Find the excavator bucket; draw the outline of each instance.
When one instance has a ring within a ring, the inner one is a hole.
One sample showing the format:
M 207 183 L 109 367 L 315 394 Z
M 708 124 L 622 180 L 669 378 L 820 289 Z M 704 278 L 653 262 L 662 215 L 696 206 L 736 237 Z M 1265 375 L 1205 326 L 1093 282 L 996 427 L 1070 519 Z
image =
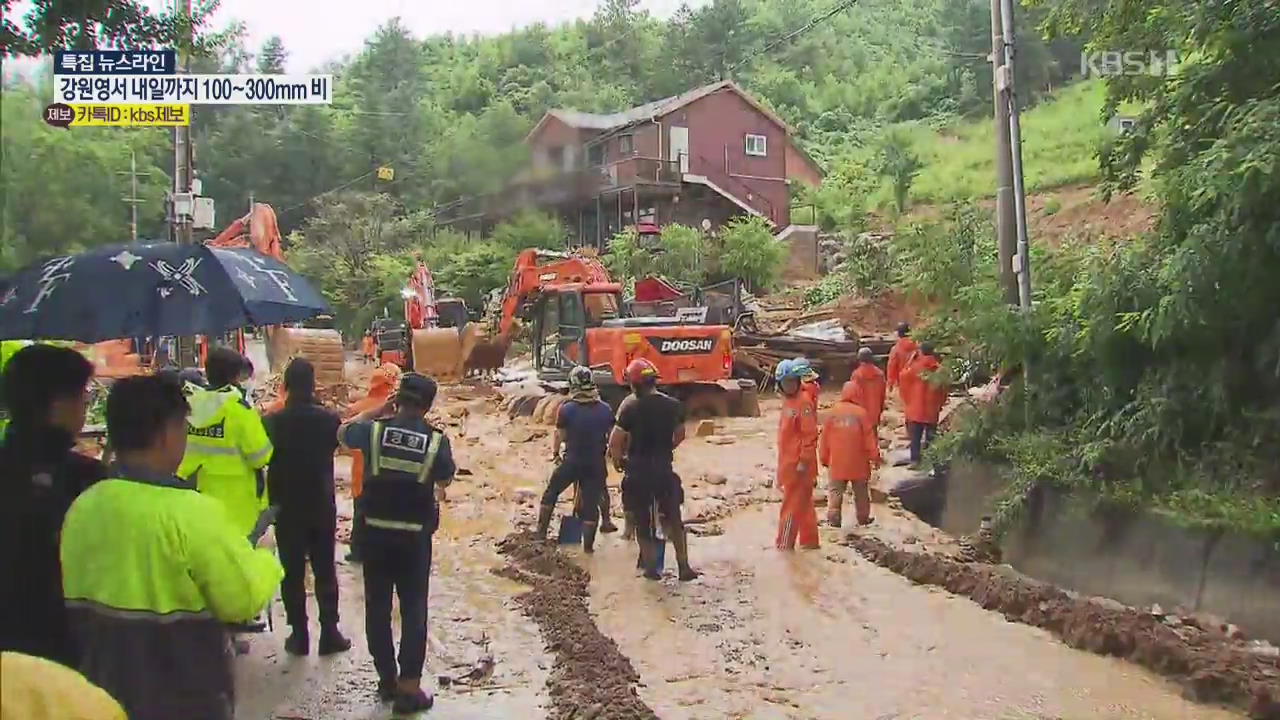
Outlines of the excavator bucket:
M 460 331 L 456 328 L 427 328 L 412 331 L 413 370 L 442 381 L 456 381 L 462 378 L 464 370 L 464 347 L 467 328 Z
M 341 334 L 335 329 L 275 328 L 271 331 L 269 340 L 270 346 L 271 372 L 281 372 L 290 359 L 296 356 L 304 357 L 312 363 L 315 369 L 317 384 L 332 387 L 341 384 L 344 377 L 345 357 Z

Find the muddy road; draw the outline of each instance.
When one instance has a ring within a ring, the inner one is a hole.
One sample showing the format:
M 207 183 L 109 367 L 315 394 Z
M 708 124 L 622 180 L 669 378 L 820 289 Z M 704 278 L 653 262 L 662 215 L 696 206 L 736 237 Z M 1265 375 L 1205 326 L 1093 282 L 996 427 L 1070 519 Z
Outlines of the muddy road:
M 635 547 L 617 534 L 600 536 L 594 557 L 573 546 L 560 552 L 591 575 L 582 595 L 601 637 L 591 642 L 615 648 L 609 667 L 633 667 L 637 678 L 620 681 L 620 693 L 638 693 L 640 705 L 661 719 L 761 718 L 1239 718 L 1239 714 L 1185 700 L 1177 686 L 1130 663 L 1070 649 L 1043 630 L 1015 623 L 937 588 L 919 586 L 864 559 L 825 527 L 820 550 L 781 554 L 772 548 L 779 498 L 771 486 L 778 401 L 765 400 L 762 418 L 720 418 L 677 450 L 677 469 L 685 481 L 692 561 L 704 576 L 692 583 L 646 581 L 635 576 Z M 619 717 L 580 682 L 543 640 L 548 624 L 582 622 L 573 609 L 528 613 L 515 598 L 528 590 L 498 553 L 498 544 L 520 523 L 532 523 L 550 464 L 550 428 L 500 414 L 492 390 L 451 387 L 437 405 L 464 473 L 450 490 L 435 545 L 427 674 L 462 676 L 491 654 L 494 670 L 477 687 L 453 683 L 437 690 L 435 708 L 425 717 L 451 718 Z M 364 645 L 359 566 L 341 563 L 343 628 L 356 644 L 351 653 L 331 659 L 290 658 L 283 653 L 283 611 L 275 604 L 276 631 L 255 638 L 251 654 L 238 660 L 240 717 L 255 720 L 366 720 L 391 716 L 373 695 L 376 679 Z M 955 542 L 892 506 L 877 504 L 874 538 L 951 553 Z M 621 517 L 617 474 L 609 475 L 615 516 Z M 339 475 L 346 478 L 348 462 L 339 458 Z M 624 717 L 646 717 L 628 706 Z M 339 514 L 350 510 L 344 495 Z

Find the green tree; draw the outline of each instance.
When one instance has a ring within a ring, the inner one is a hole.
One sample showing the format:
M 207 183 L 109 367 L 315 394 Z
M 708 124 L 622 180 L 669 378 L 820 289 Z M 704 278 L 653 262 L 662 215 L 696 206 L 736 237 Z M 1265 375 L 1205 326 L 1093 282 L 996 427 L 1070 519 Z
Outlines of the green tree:
M 193 3 L 191 17 L 172 8 L 156 14 L 141 0 L 82 0 L 78 2 L 37 2 L 16 22 L 13 10 L 17 0 L 0 0 L 0 54 L 34 56 L 60 49 L 89 49 L 108 47 L 127 49 L 161 47 L 186 47 L 193 36 L 196 40 L 195 50 L 202 53 L 215 38 L 204 36 L 203 30 L 220 0 L 203 0 Z
M 891 132 L 886 136 L 881 145 L 878 171 L 890 184 L 897 213 L 904 212 L 907 205 L 911 186 L 923 165 L 919 157 L 912 148 L 910 139 L 901 133 Z
M 753 216 L 734 218 L 721 230 L 718 238 L 719 252 L 718 263 L 720 276 L 741 278 L 750 290 L 757 292 L 770 290 L 776 287 L 787 256 L 787 248 L 774 237 L 768 224 L 761 218 Z
M 284 46 L 282 39 L 277 35 L 272 35 L 264 44 L 258 56 L 257 68 L 258 74 L 284 74 L 288 53 Z
M 516 253 L 528 248 L 556 250 L 562 249 L 565 244 L 566 232 L 557 219 L 548 214 L 532 210 L 527 210 L 518 214 L 510 220 L 499 224 L 494 228 L 490 239 L 499 246 Z
M 404 285 L 413 266 L 412 249 L 426 231 L 428 220 L 423 213 L 404 214 L 389 195 L 345 192 L 326 197 L 320 203 L 317 213 L 306 221 L 300 230 L 288 236 L 286 252 L 292 265 L 315 282 L 335 309 L 338 322 L 350 332 L 361 331 L 372 316 L 377 314 Z M 387 262 L 387 257 L 398 257 L 394 262 Z

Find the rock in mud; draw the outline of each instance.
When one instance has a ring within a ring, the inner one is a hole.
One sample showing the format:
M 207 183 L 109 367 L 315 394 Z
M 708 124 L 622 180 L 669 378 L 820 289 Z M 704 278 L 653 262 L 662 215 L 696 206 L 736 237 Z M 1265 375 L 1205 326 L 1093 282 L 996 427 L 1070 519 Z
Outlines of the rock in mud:
M 1251 652 L 1248 644 L 1234 641 L 1224 632 L 1212 632 L 1186 625 L 1173 629 L 1148 610 L 1140 610 L 1073 595 L 1051 585 L 1027 578 L 1000 566 L 960 562 L 940 554 L 897 549 L 875 538 L 853 535 L 844 540 L 862 556 L 917 583 L 941 587 L 955 594 L 966 596 L 984 608 L 1003 614 L 1007 619 L 1046 629 L 1071 647 L 1127 659 L 1177 681 L 1198 701 L 1231 705 L 1248 712 L 1254 720 L 1280 720 L 1280 660 Z
M 711 435 L 706 437 L 707 443 L 718 445 L 724 445 L 736 443 L 736 438 L 725 435 Z
M 507 536 L 499 545 L 499 552 L 506 557 L 506 566 L 495 571 L 499 575 L 529 585 L 532 589 L 515 600 L 524 612 L 537 623 L 547 646 L 554 654 L 555 660 L 547 681 L 549 700 L 548 719 L 553 720 L 579 720 L 584 718 L 630 720 L 656 720 L 657 716 L 639 697 L 636 689 L 640 677 L 629 660 L 621 652 L 614 641 L 601 633 L 587 607 L 589 574 L 558 552 L 556 546 L 526 531 Z
M 727 477 L 721 474 L 713 473 L 701 475 L 700 480 L 705 483 L 711 485 L 722 485 L 726 484 L 728 480 Z

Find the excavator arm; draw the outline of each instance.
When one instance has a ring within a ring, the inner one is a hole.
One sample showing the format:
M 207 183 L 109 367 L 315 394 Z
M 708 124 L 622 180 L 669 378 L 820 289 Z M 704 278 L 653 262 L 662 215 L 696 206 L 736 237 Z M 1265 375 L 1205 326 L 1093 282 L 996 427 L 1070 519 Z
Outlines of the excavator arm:
M 510 280 L 502 301 L 501 315 L 498 322 L 498 339 L 503 342 L 509 341 L 517 319 L 521 317 L 525 308 L 538 292 L 545 288 L 569 284 L 581 284 L 585 286 L 607 285 L 613 282 L 606 268 L 596 257 L 590 255 L 559 253 L 534 249 L 526 249 L 519 254 Z

